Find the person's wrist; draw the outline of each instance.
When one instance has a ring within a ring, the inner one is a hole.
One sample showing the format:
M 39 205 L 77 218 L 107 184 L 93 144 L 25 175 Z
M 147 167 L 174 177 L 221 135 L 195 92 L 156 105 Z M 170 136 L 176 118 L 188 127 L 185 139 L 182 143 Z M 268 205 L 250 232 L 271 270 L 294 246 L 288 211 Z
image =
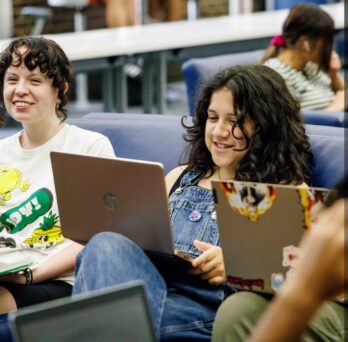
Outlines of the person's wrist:
M 303 312 L 311 312 L 319 306 L 323 300 L 320 295 L 320 293 L 315 291 L 316 290 L 309 286 L 309 287 L 298 285 L 294 282 L 295 283 L 286 284 L 282 290 L 277 294 L 282 302 L 287 302 L 291 305 L 293 309 L 300 313 Z

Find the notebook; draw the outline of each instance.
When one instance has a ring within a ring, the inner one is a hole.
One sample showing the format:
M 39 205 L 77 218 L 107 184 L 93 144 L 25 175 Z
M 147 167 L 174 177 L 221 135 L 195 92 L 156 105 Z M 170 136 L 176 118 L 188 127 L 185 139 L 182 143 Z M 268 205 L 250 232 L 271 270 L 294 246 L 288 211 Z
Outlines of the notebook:
M 111 231 L 119 233 L 127 237 L 136 243 L 143 249 L 151 253 L 166 256 L 173 256 L 176 260 L 173 240 L 163 166 L 159 163 L 119 158 L 109 158 L 57 152 L 51 152 L 51 159 L 61 224 L 65 237 L 85 244 L 95 234 L 105 231 Z M 186 258 L 185 254 L 180 256 Z
M 232 181 L 234 182 L 212 182 L 216 207 L 220 235 L 223 251 L 228 283 L 235 288 L 244 289 L 268 293 L 273 293 L 281 288 L 286 280 L 291 279 L 298 260 L 298 245 L 304 232 L 310 229 L 312 223 L 321 209 L 328 193 L 328 189 L 300 188 L 292 186 L 242 182 Z
M 139 282 L 133 282 L 125 285 L 112 287 L 102 291 L 92 292 L 74 297 L 68 297 L 21 309 L 9 315 L 15 342 L 71 342 L 82 341 L 86 342 L 103 341 L 139 341 L 152 342 L 156 341 L 152 321 L 151 314 L 145 293 L 144 286 Z

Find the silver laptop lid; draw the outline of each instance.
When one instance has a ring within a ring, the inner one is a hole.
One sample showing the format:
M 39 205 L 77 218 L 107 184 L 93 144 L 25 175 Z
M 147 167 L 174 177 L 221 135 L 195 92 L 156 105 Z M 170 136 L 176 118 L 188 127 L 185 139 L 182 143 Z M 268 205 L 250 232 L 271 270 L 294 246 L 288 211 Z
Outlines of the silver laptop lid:
M 58 152 L 51 152 L 51 159 L 60 217 L 63 233 L 66 237 L 79 242 L 87 242 L 93 235 L 103 231 L 111 231 L 119 233 L 131 239 L 146 251 L 168 254 L 173 254 L 174 247 L 168 207 L 168 203 L 164 175 L 163 166 L 157 163 L 118 158 L 114 159 Z
M 151 315 L 143 285 L 139 282 L 133 282 L 125 285 L 113 287 L 106 290 L 93 292 L 75 297 L 68 297 L 24 308 L 10 314 L 10 319 L 15 342 L 73 342 L 82 341 L 86 342 L 105 341 L 140 341 L 155 342 L 155 337 Z

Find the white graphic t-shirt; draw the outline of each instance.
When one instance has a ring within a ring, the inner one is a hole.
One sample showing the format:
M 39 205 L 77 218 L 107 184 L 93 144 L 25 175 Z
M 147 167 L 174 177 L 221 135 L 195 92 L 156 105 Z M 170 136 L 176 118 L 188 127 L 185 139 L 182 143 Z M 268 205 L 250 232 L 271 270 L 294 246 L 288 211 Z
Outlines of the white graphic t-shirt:
M 44 144 L 36 148 L 28 150 L 23 149 L 19 142 L 20 132 L 0 141 L 0 268 L 6 269 L 6 263 L 10 269 L 27 262 L 33 268 L 64 249 L 72 242 L 64 237 L 60 224 L 59 215 L 50 158 L 50 152 L 55 151 L 114 157 L 114 152 L 109 139 L 98 133 L 85 130 L 72 125 L 66 125 L 52 138 Z M 74 279 L 73 272 L 58 278 L 73 284 Z

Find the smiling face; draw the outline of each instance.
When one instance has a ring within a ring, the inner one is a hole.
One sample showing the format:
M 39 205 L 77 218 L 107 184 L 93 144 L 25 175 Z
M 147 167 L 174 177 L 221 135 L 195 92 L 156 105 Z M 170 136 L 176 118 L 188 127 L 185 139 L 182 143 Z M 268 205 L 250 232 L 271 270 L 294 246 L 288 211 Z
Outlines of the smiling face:
M 23 123 L 21 124 L 41 123 L 46 120 L 56 118 L 56 114 L 55 107 L 59 100 L 58 97 L 58 89 L 52 86 L 52 80 L 45 75 L 41 73 L 38 67 L 31 71 L 22 63 L 22 64 L 18 66 L 10 65 L 5 73 L 4 79 L 3 96 L 6 109 L 11 116 L 17 121 Z M 24 46 L 19 49 L 22 55 L 27 51 Z
M 214 163 L 219 169 L 219 174 L 222 179 L 227 179 L 234 178 L 236 170 L 240 161 L 241 161 L 248 151 L 246 148 L 246 140 L 241 130 L 238 126 L 235 127 L 232 134 L 233 125 L 236 121 L 236 113 L 234 113 L 233 104 L 233 96 L 231 92 L 228 88 L 224 87 L 213 92 L 208 109 L 205 133 L 205 142 L 207 147 L 211 154 Z M 246 122 L 245 128 L 249 135 L 251 136 L 253 130 L 250 122 Z

